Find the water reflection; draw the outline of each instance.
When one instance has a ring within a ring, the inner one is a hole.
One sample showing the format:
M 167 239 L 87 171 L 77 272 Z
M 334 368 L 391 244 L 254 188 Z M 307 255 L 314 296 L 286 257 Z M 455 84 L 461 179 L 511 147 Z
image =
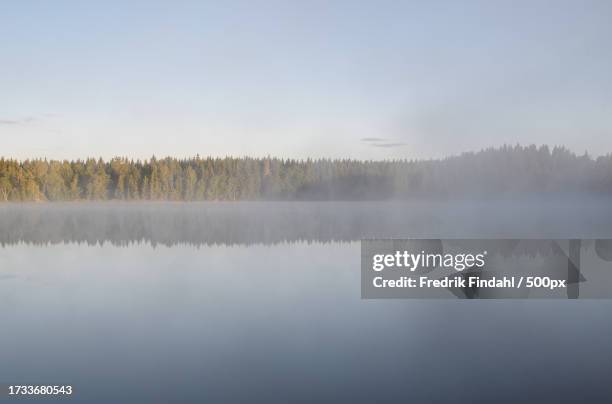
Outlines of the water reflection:
M 114 403 L 157 402 L 287 403 L 292 402 L 369 403 L 434 402 L 438 403 L 519 402 L 528 394 L 536 402 L 609 402 L 611 301 L 480 301 L 364 300 L 360 298 L 360 243 L 354 241 L 364 237 L 404 237 L 609 238 L 612 227 L 609 205 L 606 201 L 513 203 L 309 203 L 77 204 L 0 205 L 0 289 L 0 359 L 0 383 L 31 384 L 74 384 L 74 402 Z M 611 255 L 606 245 L 594 243 L 598 254 Z
M 108 242 L 114 245 L 126 245 L 143 242 L 170 246 L 178 244 L 201 245 L 230 245 L 273 244 L 285 242 L 345 242 L 368 238 L 534 238 L 608 238 L 612 236 L 612 211 L 608 200 L 568 200 L 547 201 L 430 202 L 424 201 L 402 202 L 303 202 L 185 203 L 124 203 L 0 204 L 0 244 L 4 245 L 22 242 L 36 244 L 74 242 L 92 245 Z
M 296 243 L 271 246 L 220 246 L 210 247 L 133 245 L 129 248 L 64 244 L 43 248 L 22 244 L 0 249 L 1 267 L 18 275 L 0 283 L 0 323 L 9 324 L 0 335 L 0 382 L 74 384 L 75 402 L 100 403 L 170 402 L 275 403 L 299 402 L 312 403 L 433 402 L 438 403 L 521 402 L 527 390 L 537 403 L 580 402 L 606 402 L 608 378 L 611 371 L 609 336 L 612 330 L 610 301 L 480 301 L 360 300 L 359 243 L 323 244 Z

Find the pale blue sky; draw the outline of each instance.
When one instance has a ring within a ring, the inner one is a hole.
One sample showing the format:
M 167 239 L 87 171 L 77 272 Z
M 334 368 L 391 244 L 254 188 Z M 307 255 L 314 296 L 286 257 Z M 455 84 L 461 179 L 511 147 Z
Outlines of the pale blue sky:
M 612 1 L 482 1 L 418 1 L 303 1 L 138 2 L 134 1 L 8 1 L 0 4 L 0 155 L 20 158 L 43 156 L 62 158 L 126 155 L 130 157 L 212 155 L 249 155 L 253 156 L 386 158 L 434 157 L 506 143 L 565 145 L 577 152 L 612 153 Z

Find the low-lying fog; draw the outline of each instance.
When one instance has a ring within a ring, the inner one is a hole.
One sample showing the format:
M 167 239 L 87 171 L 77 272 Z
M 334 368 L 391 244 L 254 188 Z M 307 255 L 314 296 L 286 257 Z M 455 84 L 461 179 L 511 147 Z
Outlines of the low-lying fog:
M 612 237 L 612 199 L 566 197 L 555 199 L 543 199 L 488 201 L 427 201 L 423 200 L 386 202 L 278 202 L 122 203 L 118 202 L 94 203 L 0 204 L 0 244 L 22 242 L 39 244 L 69 242 L 84 242 L 90 244 L 109 242 L 116 245 L 145 241 L 154 244 L 248 244 L 305 241 L 313 242 L 354 241 L 366 238 L 537 238 L 599 238 Z

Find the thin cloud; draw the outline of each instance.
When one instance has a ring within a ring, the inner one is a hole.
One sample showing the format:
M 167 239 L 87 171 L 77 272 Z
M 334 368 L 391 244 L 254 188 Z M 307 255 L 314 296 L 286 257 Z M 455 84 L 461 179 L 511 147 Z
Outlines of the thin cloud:
M 392 139 L 377 137 L 367 137 L 359 139 L 363 142 L 365 142 L 374 147 L 386 148 L 390 148 L 406 146 L 408 144 L 401 142 L 393 142 Z
M 377 143 L 370 145 L 374 147 L 391 148 L 407 146 L 407 144 L 405 143 Z
M 0 119 L 0 125 L 14 125 L 27 124 L 35 122 L 38 119 L 32 116 L 28 116 L 20 119 Z
M 366 142 L 378 142 L 387 141 L 388 139 L 376 137 L 366 137 L 359 140 Z

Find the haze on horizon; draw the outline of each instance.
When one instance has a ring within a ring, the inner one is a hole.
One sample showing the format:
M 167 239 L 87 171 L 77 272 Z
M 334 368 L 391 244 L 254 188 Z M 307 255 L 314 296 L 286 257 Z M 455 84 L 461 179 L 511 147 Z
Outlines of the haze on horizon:
M 20 159 L 45 156 L 54 159 L 125 156 L 141 159 L 156 156 L 235 156 L 324 157 L 372 159 L 437 157 L 504 144 L 535 144 L 563 145 L 576 152 L 597 155 L 612 152 L 612 23 L 612 1 L 478 1 L 466 2 L 326 1 L 292 2 L 280 1 L 178 2 L 8 2 L 0 14 L 0 32 L 3 42 L 0 58 L 0 155 Z

